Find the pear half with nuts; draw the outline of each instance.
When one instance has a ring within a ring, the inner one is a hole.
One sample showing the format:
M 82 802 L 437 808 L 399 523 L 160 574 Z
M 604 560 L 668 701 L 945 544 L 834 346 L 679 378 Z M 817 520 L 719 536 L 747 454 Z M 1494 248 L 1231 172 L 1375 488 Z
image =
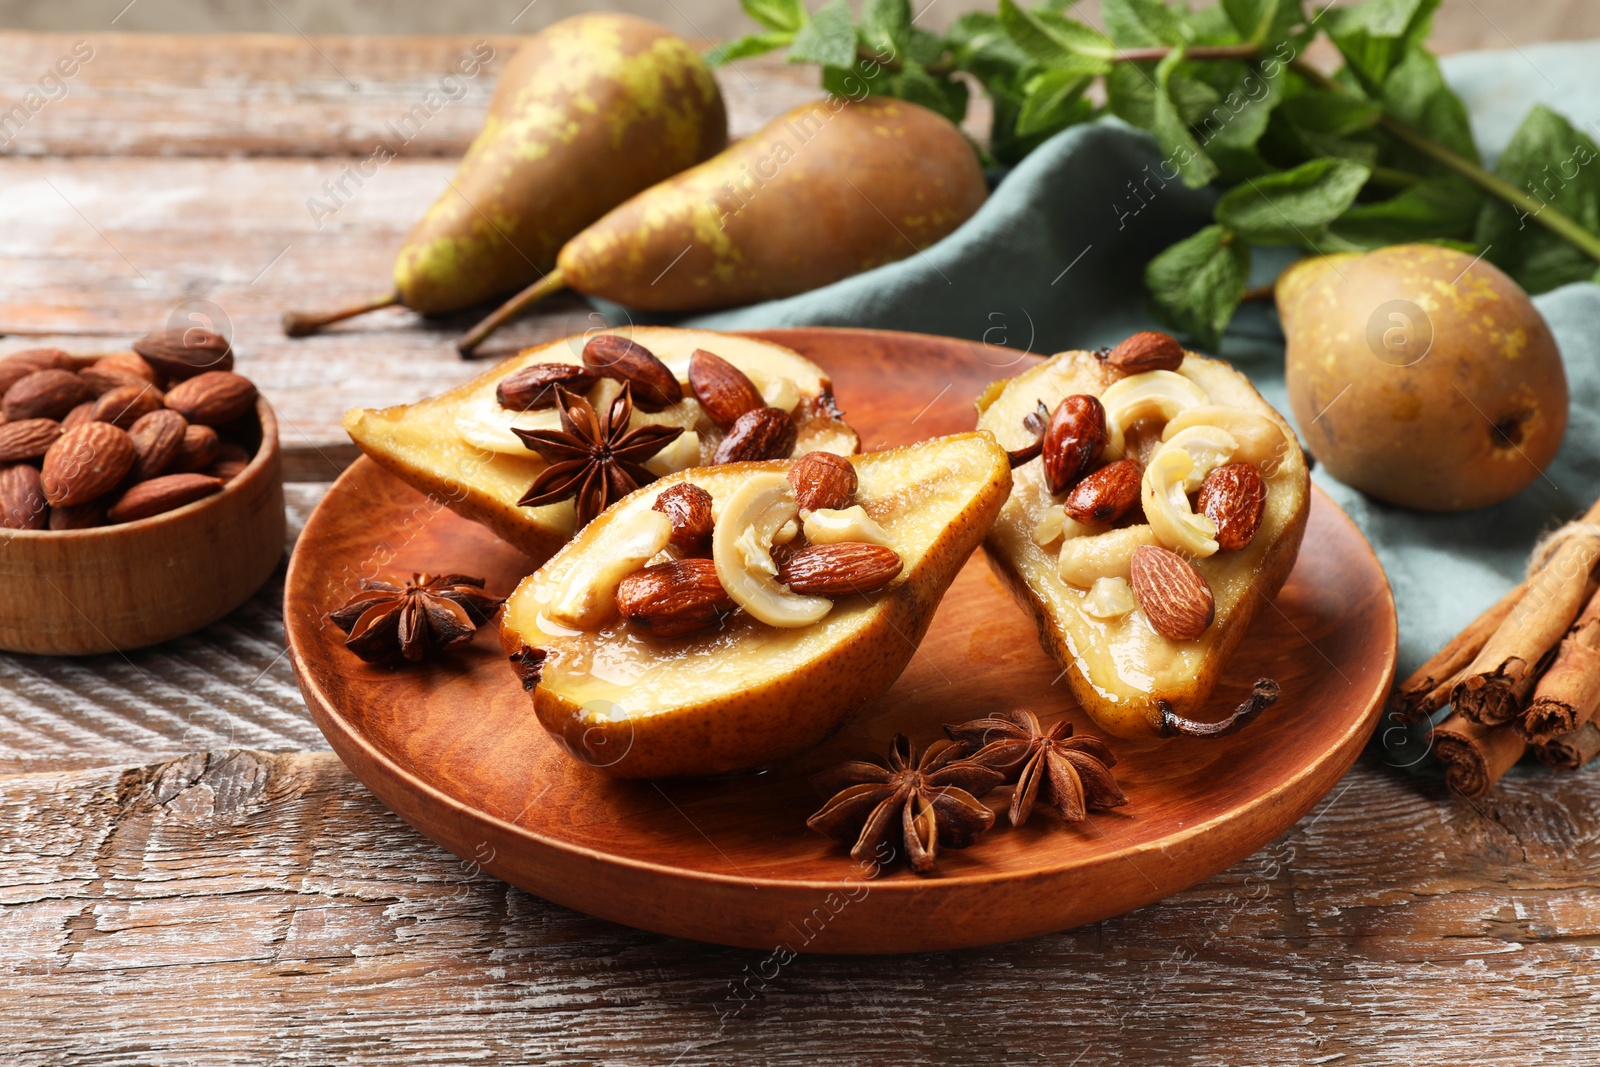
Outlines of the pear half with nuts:
M 381 409 L 351 409 L 343 426 L 365 454 L 410 485 L 467 518 L 483 524 L 536 560 L 543 561 L 571 538 L 580 525 L 582 496 L 524 504 L 530 489 L 551 464 L 522 437 L 563 430 L 561 406 L 588 407 L 601 420 L 611 413 L 626 386 L 632 401 L 626 429 L 663 426 L 678 431 L 653 455 L 636 457 L 619 486 L 613 473 L 593 511 L 659 476 L 720 461 L 790 457 L 817 450 L 849 455 L 858 449 L 858 438 L 834 406 L 831 381 L 820 367 L 784 346 L 732 334 L 662 327 L 639 327 L 587 333 L 531 348 L 460 387 L 413 404 Z
M 980 429 L 991 432 L 1016 462 L 1013 490 L 986 541 L 986 555 L 1021 605 L 1035 616 L 1043 648 L 1065 669 L 1074 697 L 1102 728 L 1121 737 L 1217 735 L 1243 726 L 1276 698 L 1276 684 L 1264 679 L 1235 713 L 1222 721 L 1198 718 L 1223 668 L 1262 604 L 1280 589 L 1294 563 L 1310 509 L 1308 467 L 1291 427 L 1229 364 L 1186 352 L 1167 335 L 1144 332 L 1107 354 L 1066 351 L 1014 378 L 993 383 L 978 401 Z
M 813 453 L 794 461 L 738 463 L 671 474 L 614 504 L 520 586 L 508 600 L 501 624 L 502 641 L 543 725 L 576 758 L 612 776 L 627 778 L 716 774 L 763 767 L 818 743 L 854 710 L 888 690 L 910 661 L 945 591 L 989 529 L 1012 484 L 1007 457 L 989 435 L 970 432 L 846 459 Z

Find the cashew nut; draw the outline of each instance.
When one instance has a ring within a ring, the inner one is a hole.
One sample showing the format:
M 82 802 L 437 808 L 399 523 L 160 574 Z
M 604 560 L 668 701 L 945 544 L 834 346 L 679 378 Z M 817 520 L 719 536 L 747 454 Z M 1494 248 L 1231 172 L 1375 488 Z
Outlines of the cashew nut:
M 1184 484 L 1196 467 L 1194 457 L 1184 448 L 1164 445 L 1152 458 L 1144 472 L 1141 493 L 1145 516 L 1160 543 L 1164 546 L 1192 558 L 1210 557 L 1219 550 L 1215 525 L 1209 517 L 1192 513 Z
M 1239 408 L 1207 405 L 1180 412 L 1168 422 L 1163 432 L 1163 441 L 1170 440 L 1183 431 L 1196 426 L 1213 426 L 1228 432 L 1238 444 L 1233 459 L 1261 466 L 1281 456 L 1285 450 L 1285 436 L 1281 426 L 1266 416 Z
M 1058 574 L 1065 583 L 1081 588 L 1089 588 L 1099 579 L 1105 577 L 1129 578 L 1132 553 L 1138 546 L 1157 544 L 1156 536 L 1150 525 L 1136 525 L 1095 534 L 1067 538 L 1063 543 L 1058 559 Z
M 811 625 L 827 615 L 834 604 L 830 599 L 797 595 L 776 580 L 777 569 L 771 558 L 772 539 L 779 529 L 799 514 L 793 487 L 782 472 L 762 472 L 751 475 L 740 488 L 729 497 L 712 536 L 712 556 L 719 580 L 727 594 L 753 617 L 769 625 L 792 628 Z
M 551 591 L 545 612 L 554 621 L 582 630 L 595 630 L 615 614 L 615 591 L 623 579 L 644 566 L 667 547 L 673 530 L 670 519 L 661 512 L 642 510 L 618 516 L 604 525 L 593 542 L 586 546 L 567 573 Z
M 1101 458 L 1107 461 L 1123 458 L 1125 447 L 1125 431 L 1140 419 L 1156 417 L 1169 421 L 1183 411 L 1209 404 L 1209 397 L 1201 387 L 1182 375 L 1171 371 L 1157 370 L 1129 376 L 1114 383 L 1102 393 L 1100 399 L 1106 413 L 1108 441 Z
M 813 544 L 828 544 L 842 542 L 864 542 L 892 548 L 891 539 L 883 527 L 869 516 L 860 504 L 843 509 L 820 509 L 807 513 L 804 520 L 804 529 L 807 540 Z

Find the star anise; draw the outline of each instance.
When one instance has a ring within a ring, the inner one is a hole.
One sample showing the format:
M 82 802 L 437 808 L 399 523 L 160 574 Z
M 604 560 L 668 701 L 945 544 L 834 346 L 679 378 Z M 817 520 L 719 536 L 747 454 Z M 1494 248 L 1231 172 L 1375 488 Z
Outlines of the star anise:
M 1021 709 L 945 728 L 952 739 L 978 747 L 969 760 L 997 771 L 1016 784 L 1008 814 L 1013 827 L 1025 824 L 1037 800 L 1055 808 L 1065 822 L 1083 821 L 1087 811 L 1108 810 L 1128 802 L 1109 769 L 1117 760 L 1102 740 L 1089 736 L 1074 737 L 1072 723 L 1062 719 L 1045 732 L 1033 712 Z
M 491 619 L 504 600 L 483 593 L 484 579 L 455 574 L 436 576 L 419 572 L 403 585 L 363 578 L 361 591 L 327 617 L 347 634 L 345 646 L 365 662 L 386 663 L 401 659 L 414 663 L 422 660 L 432 651 L 442 651 L 471 641 L 479 626 Z
M 583 527 L 615 501 L 657 478 L 641 464 L 683 433 L 681 426 L 645 425 L 630 429 L 633 407 L 631 384 L 626 384 L 602 417 L 586 399 L 556 386 L 556 403 L 562 430 L 525 430 L 513 427 L 513 431 L 527 446 L 545 459 L 548 464 L 518 502 L 521 506 L 538 507 L 575 497 L 578 529 Z
M 847 761 L 817 782 L 832 798 L 806 822 L 812 829 L 851 846 L 851 856 L 858 861 L 874 859 L 883 864 L 892 853 L 879 851 L 899 838 L 912 869 L 920 875 L 934 871 L 939 847 L 965 849 L 994 824 L 994 813 L 977 799 L 1004 781 L 1002 772 L 964 758 L 970 749 L 966 744 L 943 740 L 933 743 L 918 757 L 906 736 L 900 733 L 891 744 L 887 766 L 865 761 Z

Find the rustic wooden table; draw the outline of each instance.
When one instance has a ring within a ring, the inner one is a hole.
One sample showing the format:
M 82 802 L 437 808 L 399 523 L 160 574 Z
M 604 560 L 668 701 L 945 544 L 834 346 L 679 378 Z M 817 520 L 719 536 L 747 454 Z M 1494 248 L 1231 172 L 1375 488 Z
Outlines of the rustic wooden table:
M 688 943 L 595 921 L 501 884 L 422 838 L 375 802 L 328 751 L 304 709 L 284 655 L 279 582 L 209 630 L 149 651 L 72 661 L 0 655 L 0 1039 L 8 1061 L 27 1064 L 495 1062 L 987 1062 L 1043 1058 L 1078 1063 L 1576 1062 L 1596 1055 L 1585 1027 L 1600 1000 L 1600 774 L 1517 773 L 1476 805 L 1366 758 L 1289 834 L 1210 882 L 1122 918 L 1030 942 L 900 959 L 799 958 L 774 971 L 762 954 Z M 0 113 L 0 142 L 0 352 L 47 343 L 82 351 L 116 347 L 172 318 L 226 317 L 246 372 L 276 405 L 285 429 L 292 535 L 353 451 L 337 425 L 345 407 L 412 400 L 473 375 L 449 344 L 466 320 L 434 324 L 391 310 L 306 341 L 285 341 L 275 323 L 285 306 L 326 306 L 383 289 L 394 247 L 439 189 L 480 120 L 490 79 L 432 110 L 426 100 L 473 39 L 85 36 L 94 53 L 64 85 L 41 81 L 78 38 L 0 33 Z M 758 64 L 721 74 L 737 135 L 812 93 L 805 72 Z M 495 341 L 496 352 L 588 326 L 586 307 L 567 299 Z M 424 118 L 398 157 L 357 180 L 345 176 L 409 113 Z M 514 41 L 491 39 L 502 63 Z

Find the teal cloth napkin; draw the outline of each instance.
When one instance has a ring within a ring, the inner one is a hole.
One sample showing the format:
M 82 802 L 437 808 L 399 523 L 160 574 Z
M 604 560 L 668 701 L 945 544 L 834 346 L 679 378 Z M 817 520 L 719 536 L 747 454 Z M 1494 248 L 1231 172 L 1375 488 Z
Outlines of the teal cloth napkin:
M 1119 123 L 1108 121 L 1066 130 L 1029 156 L 1003 179 L 985 206 L 956 233 L 916 256 L 796 297 L 699 317 L 685 323 L 723 330 L 808 325 L 861 326 L 941 334 L 1021 347 L 1042 353 L 1114 343 L 1134 331 L 1157 326 L 1145 306 L 1142 267 L 1157 251 L 1208 223 L 1213 192 L 1188 190 L 1175 182 L 1136 197 L 1160 158 L 1152 139 Z M 1400 617 L 1400 673 L 1410 672 L 1516 581 L 1529 548 L 1540 533 L 1579 513 L 1600 494 L 1600 287 L 1580 283 L 1543 295 L 1536 301 L 1561 343 L 1571 390 L 1571 417 L 1562 450 L 1545 475 L 1508 503 L 1461 515 L 1423 515 L 1377 503 L 1318 471 L 1314 478 L 1366 533 L 1390 577 Z M 1443 62 L 1448 80 L 1467 102 L 1481 150 L 1492 161 L 1533 103 L 1544 102 L 1600 137 L 1600 41 L 1451 56 Z M 1267 399 L 1287 415 L 1281 331 L 1271 310 L 1248 305 L 1235 320 L 1217 353 L 1246 371 Z M 1257 282 L 1269 281 L 1292 256 L 1257 256 Z

